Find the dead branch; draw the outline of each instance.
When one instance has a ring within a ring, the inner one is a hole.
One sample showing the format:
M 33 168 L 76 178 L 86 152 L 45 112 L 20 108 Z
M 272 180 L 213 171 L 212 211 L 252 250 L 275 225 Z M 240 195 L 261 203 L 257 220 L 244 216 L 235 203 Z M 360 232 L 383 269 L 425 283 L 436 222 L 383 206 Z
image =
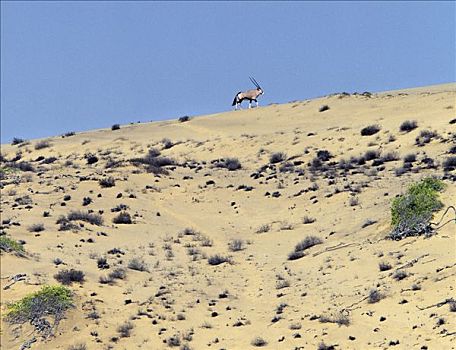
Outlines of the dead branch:
M 401 266 L 397 268 L 396 267 L 396 271 L 402 269 L 411 267 L 421 259 L 425 257 L 429 256 L 429 254 L 425 254 L 412 260 Z
M 435 307 L 440 307 L 449 303 L 453 303 L 456 302 L 455 299 L 451 298 L 448 298 L 443 301 L 426 307 L 422 308 L 418 306 L 415 306 L 420 310 L 424 310 L 429 309 Z
M 349 243 L 347 244 L 341 243 L 335 246 L 329 247 L 321 251 L 317 252 L 311 255 L 314 257 L 321 254 L 331 251 L 333 251 L 344 248 L 352 246 L 357 246 L 361 244 L 359 243 Z

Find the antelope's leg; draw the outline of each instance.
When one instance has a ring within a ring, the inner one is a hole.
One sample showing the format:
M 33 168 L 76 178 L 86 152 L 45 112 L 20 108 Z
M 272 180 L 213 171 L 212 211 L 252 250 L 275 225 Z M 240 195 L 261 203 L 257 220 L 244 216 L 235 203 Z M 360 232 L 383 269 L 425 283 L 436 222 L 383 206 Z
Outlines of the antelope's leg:
M 251 99 L 249 102 L 249 109 L 251 109 Z

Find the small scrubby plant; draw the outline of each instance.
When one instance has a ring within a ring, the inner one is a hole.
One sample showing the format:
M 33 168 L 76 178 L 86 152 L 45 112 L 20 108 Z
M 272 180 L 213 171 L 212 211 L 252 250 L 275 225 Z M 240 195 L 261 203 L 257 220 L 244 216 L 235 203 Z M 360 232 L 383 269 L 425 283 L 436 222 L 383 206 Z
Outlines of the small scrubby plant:
M 118 327 L 117 330 L 120 336 L 120 337 L 125 338 L 123 337 L 128 337 L 131 335 L 131 331 L 134 327 L 134 325 L 130 322 L 126 322 Z
M 390 263 L 386 262 L 380 262 L 379 265 L 379 270 L 382 271 L 387 271 L 391 269 L 392 267 Z
M 99 183 L 102 188 L 107 188 L 114 187 L 115 185 L 115 179 L 112 177 L 108 177 L 108 178 L 101 179 L 100 178 Z
M 49 147 L 51 146 L 50 142 L 46 140 L 42 140 L 44 141 L 39 141 L 39 142 L 35 144 L 35 150 L 38 150 Z
M 379 292 L 376 288 L 372 288 L 374 289 L 371 289 L 368 295 L 368 296 L 367 300 L 370 304 L 379 302 L 380 300 L 384 298 L 383 294 Z
M 287 157 L 285 153 L 281 152 L 276 152 L 278 153 L 273 153 L 270 157 L 269 161 L 273 164 L 281 162 L 285 160 L 286 160 Z
M 134 258 L 130 260 L 128 264 L 128 268 L 139 271 L 148 271 L 148 269 L 147 265 L 144 261 L 137 258 Z
M 34 224 L 28 227 L 28 231 L 31 232 L 35 232 L 35 233 L 44 231 L 45 229 L 43 224 L 41 223 L 37 224 Z
M 252 340 L 251 344 L 256 347 L 262 347 L 267 345 L 268 344 L 267 341 L 260 337 L 256 337 L 256 338 Z
M 310 224 L 315 222 L 316 220 L 315 218 L 311 217 L 310 217 L 306 215 L 306 216 L 303 217 L 303 224 Z
M 296 245 L 294 251 L 292 252 L 288 255 L 288 260 L 296 260 L 301 258 L 305 255 L 304 251 L 314 246 L 322 243 L 321 239 L 315 236 L 307 236 L 307 237 Z
M 67 348 L 67 350 L 87 350 L 87 346 L 83 343 L 77 343 L 79 344 L 72 345 Z
M 267 224 L 263 224 L 265 225 L 261 225 L 256 231 L 256 233 L 265 233 L 270 231 L 271 227 L 271 225 Z
M 160 156 L 160 151 L 154 148 L 151 148 L 146 156 L 141 158 L 135 158 L 130 160 L 133 164 L 137 166 L 142 165 L 146 165 L 146 171 L 156 174 L 162 174 L 166 175 L 170 173 L 162 167 L 173 165 L 177 163 L 171 158 Z
M 131 216 L 129 213 L 125 212 L 122 212 L 117 215 L 117 216 L 113 218 L 113 223 L 118 224 L 132 224 L 132 221 Z
M 242 166 L 241 165 L 240 161 L 236 158 L 226 158 L 221 161 L 217 163 L 216 162 L 216 167 L 224 168 L 229 170 L 230 171 L 241 169 Z
M 391 208 L 391 224 L 393 229 L 390 234 L 390 238 L 395 239 L 401 239 L 408 236 L 413 236 L 430 233 L 428 224 L 434 212 L 442 208 L 443 204 L 438 198 L 439 192 L 444 189 L 444 184 L 440 180 L 430 177 L 428 177 L 410 186 L 405 194 L 398 197 L 393 200 Z
M 301 258 L 305 256 L 305 253 L 302 251 L 292 251 L 288 256 L 288 260 L 296 260 Z
M 79 211 L 72 211 L 67 215 L 67 219 L 70 221 L 76 221 L 76 220 L 90 223 L 94 225 L 101 226 L 103 223 L 103 219 L 100 215 L 87 212 Z M 59 223 L 61 222 L 56 222 Z
M 379 125 L 369 125 L 371 126 L 364 127 L 361 131 L 361 135 L 364 136 L 370 136 L 375 134 L 381 130 L 379 129 L 381 129 Z
M 420 136 L 417 136 L 415 140 L 415 144 L 420 147 L 421 147 L 428 143 L 432 141 L 432 139 L 437 137 L 439 135 L 435 132 L 430 130 L 422 130 L 419 135 Z
M 239 251 L 243 250 L 245 245 L 243 240 L 240 239 L 236 239 L 229 242 L 229 250 L 233 252 Z
M 303 251 L 312 247 L 318 244 L 321 244 L 322 242 L 323 241 L 319 238 L 315 236 L 307 236 L 307 237 L 296 245 L 295 250 L 296 251 Z
M 182 123 L 185 122 L 189 121 L 190 119 L 190 117 L 188 116 L 183 116 L 179 118 L 178 121 Z
M 21 138 L 14 137 L 11 143 L 11 145 L 18 145 L 23 143 L 27 141 Z
M 456 170 L 456 156 L 452 156 L 447 158 L 446 158 L 444 162 L 443 163 L 443 167 L 445 171 L 451 171 Z
M 403 132 L 409 132 L 413 130 L 418 126 L 416 121 L 405 120 L 400 126 L 400 131 Z
M 228 257 L 222 256 L 218 254 L 212 256 L 208 259 L 208 263 L 211 265 L 218 265 L 226 262 L 230 262 L 230 260 Z
M 109 273 L 108 277 L 111 279 L 122 279 L 122 280 L 126 278 L 126 273 L 125 269 L 121 268 L 116 268 L 115 270 L 110 273 Z
M 83 343 L 77 343 L 79 344 L 75 344 L 68 347 L 67 350 L 87 350 L 87 346 Z
M 80 283 L 84 282 L 84 273 L 83 271 L 71 269 L 72 270 L 62 270 L 57 273 L 54 277 L 57 281 L 65 285 L 70 285 L 74 282 L 78 282 Z
M 405 279 L 407 276 L 408 278 L 408 273 L 406 271 L 402 270 L 396 270 L 391 277 L 397 281 L 399 281 Z

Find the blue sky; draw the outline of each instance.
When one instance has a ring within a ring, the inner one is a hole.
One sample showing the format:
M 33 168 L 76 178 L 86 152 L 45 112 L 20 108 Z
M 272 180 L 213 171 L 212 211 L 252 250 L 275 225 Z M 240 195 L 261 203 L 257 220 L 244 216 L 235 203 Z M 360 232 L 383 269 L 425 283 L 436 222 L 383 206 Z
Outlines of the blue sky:
M 14 136 L 29 139 L 110 126 L 115 123 L 141 122 L 228 111 L 236 92 L 252 87 L 248 77 L 252 74 L 266 91 L 259 104 L 279 103 L 315 97 L 335 92 L 378 91 L 443 83 L 455 81 L 455 2 L 120 2 L 70 1 L 38 2 L 1 1 L 1 143 L 9 143 Z

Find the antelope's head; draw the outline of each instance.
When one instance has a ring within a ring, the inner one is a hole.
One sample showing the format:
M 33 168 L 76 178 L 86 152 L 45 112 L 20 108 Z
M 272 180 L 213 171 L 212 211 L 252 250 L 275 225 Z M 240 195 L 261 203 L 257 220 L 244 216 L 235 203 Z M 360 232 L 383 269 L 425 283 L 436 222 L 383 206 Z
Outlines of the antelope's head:
M 263 96 L 264 92 L 260 86 L 257 82 L 253 77 L 249 77 L 252 83 L 256 86 L 257 90 L 261 96 L 262 94 Z

